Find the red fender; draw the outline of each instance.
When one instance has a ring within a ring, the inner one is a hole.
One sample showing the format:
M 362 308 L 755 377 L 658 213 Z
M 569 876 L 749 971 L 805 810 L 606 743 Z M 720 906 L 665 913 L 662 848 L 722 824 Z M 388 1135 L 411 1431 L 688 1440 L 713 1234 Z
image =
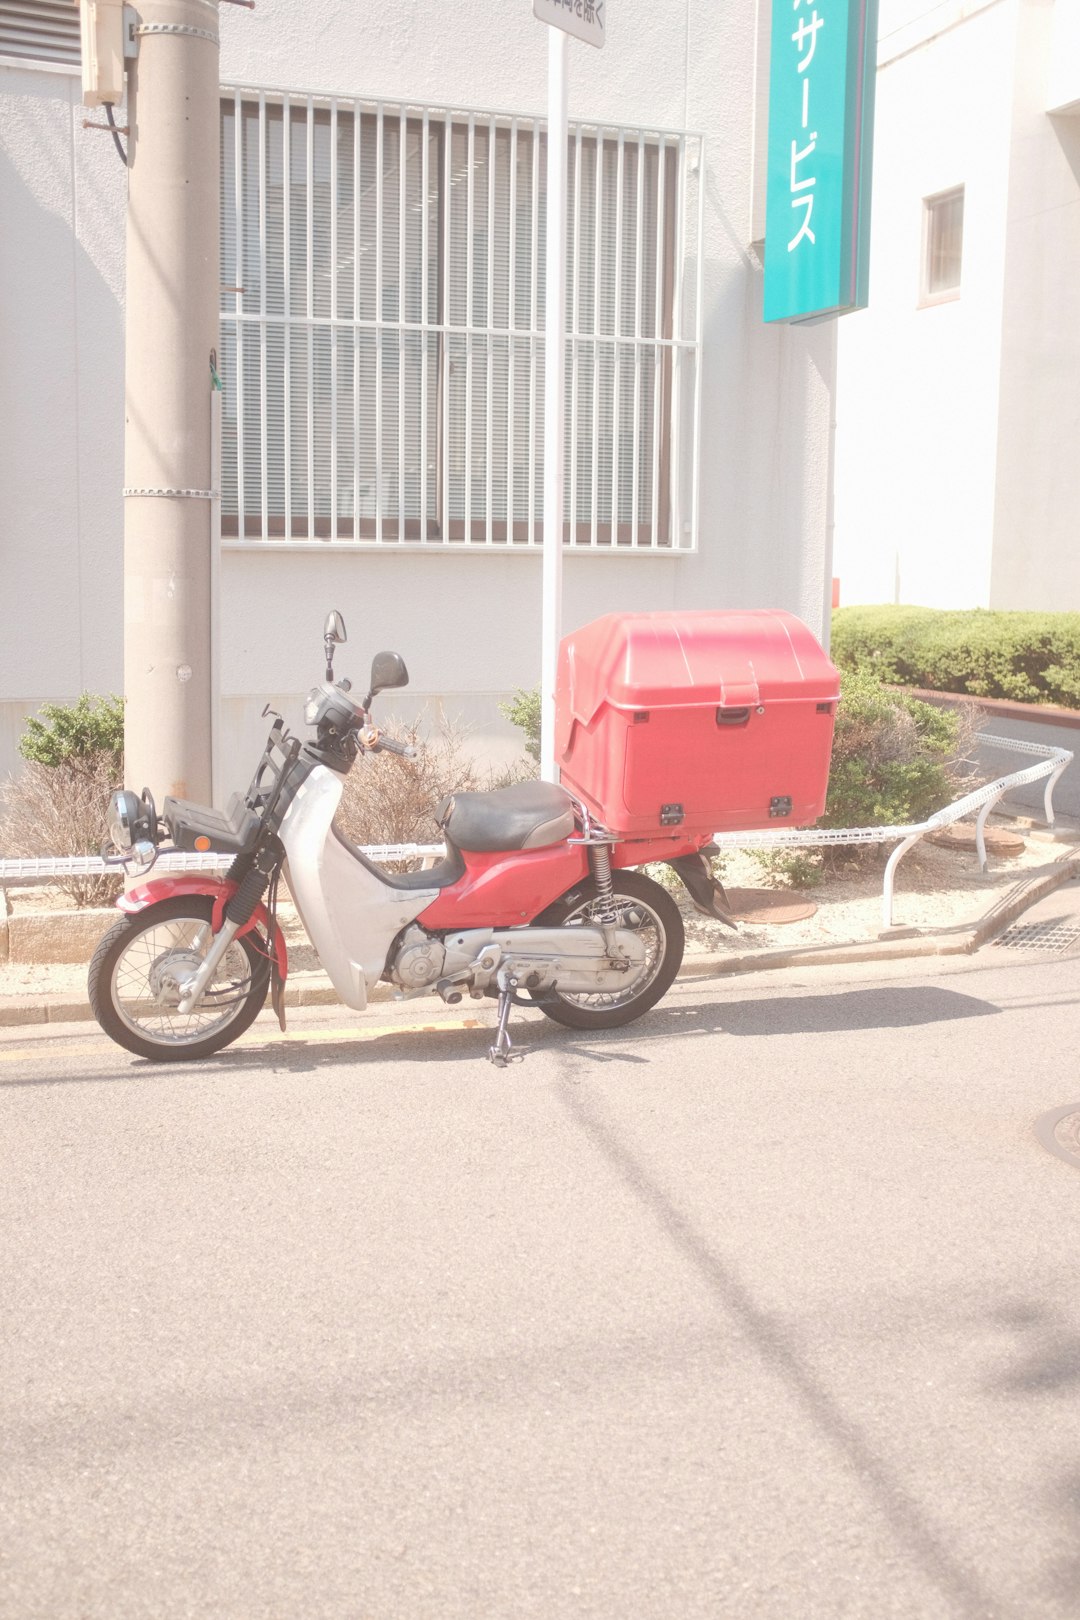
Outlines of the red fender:
M 136 886 L 117 897 L 116 905 L 123 913 L 133 915 L 161 901 L 191 895 L 213 898 L 212 930 L 216 933 L 221 929 L 225 907 L 238 887 L 236 881 L 216 879 L 205 874 L 191 873 L 159 878 Z M 281 980 L 285 981 L 288 971 L 287 947 L 280 926 L 273 929 L 273 948 Z M 260 902 L 247 923 L 239 931 L 237 937 L 241 937 L 259 924 L 270 937 L 269 917 L 264 905 Z

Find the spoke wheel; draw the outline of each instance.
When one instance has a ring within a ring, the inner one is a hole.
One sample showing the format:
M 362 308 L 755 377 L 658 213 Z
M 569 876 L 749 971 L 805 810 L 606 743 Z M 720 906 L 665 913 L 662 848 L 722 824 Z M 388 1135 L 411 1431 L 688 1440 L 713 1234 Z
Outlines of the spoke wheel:
M 231 942 L 199 1004 L 188 1014 L 179 1013 L 179 1003 L 209 944 L 213 902 L 209 897 L 189 896 L 163 901 L 117 923 L 100 941 L 89 968 L 89 994 L 92 1010 L 103 1030 L 118 1044 L 141 1056 L 160 1061 L 188 1060 L 207 1056 L 229 1043 L 251 1024 L 266 1000 L 271 968 L 261 939 L 249 934 Z
M 571 993 L 545 991 L 532 998 L 550 1019 L 573 1028 L 596 1029 L 617 1027 L 633 1021 L 657 1003 L 668 990 L 681 964 L 684 948 L 684 931 L 681 915 L 673 898 L 658 884 L 641 873 L 626 871 L 613 874 L 612 884 L 618 928 L 635 930 L 645 947 L 645 962 L 626 984 L 615 991 Z M 572 927 L 597 924 L 598 897 L 595 882 L 591 879 L 570 892 L 535 920 L 535 925 Z

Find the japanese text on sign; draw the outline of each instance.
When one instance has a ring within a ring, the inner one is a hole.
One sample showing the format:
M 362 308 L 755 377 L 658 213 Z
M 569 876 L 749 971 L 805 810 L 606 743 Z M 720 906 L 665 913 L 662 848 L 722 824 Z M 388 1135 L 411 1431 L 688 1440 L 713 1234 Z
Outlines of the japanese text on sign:
M 876 47 L 877 0 L 773 0 L 769 97 L 768 177 L 765 244 L 765 320 L 803 319 L 860 307 L 866 303 L 872 119 Z
M 603 46 L 605 39 L 605 16 L 608 0 L 533 0 L 533 11 L 536 18 L 597 47 Z
M 788 243 L 787 252 L 793 252 L 802 241 L 817 242 L 811 226 L 816 178 L 809 162 L 817 146 L 817 133 L 809 133 L 811 80 L 810 69 L 815 52 L 818 30 L 824 26 L 824 20 L 815 8 L 809 20 L 803 15 L 791 37 L 799 52 L 797 71 L 801 76 L 801 130 L 808 143 L 800 149 L 797 137 L 791 140 L 790 184 L 792 209 L 803 209 L 803 217 L 794 236 Z M 803 0 L 794 0 L 793 10 L 798 11 L 803 5 Z M 806 167 L 800 174 L 799 165 L 804 163 Z

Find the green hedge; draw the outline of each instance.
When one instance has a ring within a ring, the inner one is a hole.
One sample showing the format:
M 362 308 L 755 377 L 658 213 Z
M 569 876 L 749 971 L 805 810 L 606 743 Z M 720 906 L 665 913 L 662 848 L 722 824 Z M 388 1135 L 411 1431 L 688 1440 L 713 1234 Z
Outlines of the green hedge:
M 841 669 L 866 671 L 885 683 L 1013 701 L 1080 707 L 1080 614 L 989 611 L 947 611 L 901 606 L 839 608 L 832 616 L 832 656 Z

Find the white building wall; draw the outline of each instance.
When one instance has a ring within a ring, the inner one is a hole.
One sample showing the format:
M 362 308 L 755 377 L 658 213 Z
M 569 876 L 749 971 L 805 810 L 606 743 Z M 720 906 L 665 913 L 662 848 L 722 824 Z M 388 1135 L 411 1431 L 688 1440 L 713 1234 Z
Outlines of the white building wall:
M 17 760 L 16 745 L 25 718 L 44 700 L 119 688 L 122 663 L 123 288 L 126 176 L 108 136 L 83 131 L 78 82 L 71 74 L 0 66 L 0 614 L 0 775 Z
M 987 605 L 990 593 L 1005 250 L 1005 192 L 1009 163 L 1017 0 L 952 0 L 933 6 L 922 0 L 883 0 L 879 33 L 869 307 L 840 321 L 838 348 L 835 569 L 842 603 L 902 601 L 949 608 Z M 959 185 L 965 188 L 962 282 L 959 298 L 919 308 L 924 199 Z
M 1005 267 L 993 563 L 990 607 L 1080 611 L 1080 455 L 1080 160 L 1080 3 L 1076 0 L 1025 0 L 1017 51 L 1012 150 L 1006 211 L 1007 249 Z
M 776 329 L 761 324 L 761 266 L 747 246 L 754 97 L 754 8 L 717 8 L 714 0 L 619 0 L 602 54 L 571 43 L 570 117 L 701 131 L 705 134 L 704 317 L 699 552 L 684 556 L 567 556 L 565 628 L 616 608 L 725 605 L 787 607 L 823 631 L 830 542 L 831 413 L 836 328 Z M 438 699 L 476 726 L 478 739 L 518 741 L 496 710 L 502 696 L 539 678 L 540 558 L 531 556 L 380 554 L 322 546 L 303 552 L 224 551 L 221 569 L 222 776 L 215 797 L 246 779 L 265 725 L 259 714 L 268 697 L 295 721 L 301 695 L 320 672 L 321 621 L 330 605 L 345 612 L 351 639 L 341 670 L 357 675 L 378 647 L 397 647 L 409 663 L 413 683 L 396 708 L 407 714 Z M 68 619 L 80 628 L 81 661 L 69 650 L 48 669 L 23 664 L 31 639 L 24 607 L 45 599 L 43 581 L 28 589 L 36 564 L 20 560 L 9 658 L 0 683 L 0 710 L 8 704 L 6 758 L 0 738 L 0 770 L 11 763 L 10 739 L 21 713 L 9 703 L 120 685 L 122 386 L 118 261 L 123 245 L 122 173 L 106 137 L 77 134 L 74 80 L 23 72 L 19 76 L 55 151 L 56 202 L 44 209 L 37 201 L 42 160 L 32 131 L 19 135 L 3 185 L 32 223 L 46 255 L 52 221 L 71 256 L 72 183 L 62 198 L 60 151 L 95 178 L 78 211 L 79 247 L 95 266 L 101 293 L 77 306 L 73 284 L 62 307 L 29 275 L 0 277 L 1 320 L 30 332 L 51 321 L 56 353 L 92 350 L 98 372 L 93 390 L 71 378 L 58 439 L 44 452 L 45 383 L 35 380 L 24 403 L 26 448 L 50 465 L 50 532 L 66 558 L 79 556 L 83 583 L 69 588 Z M 527 4 L 450 8 L 406 0 L 389 7 L 344 7 L 332 0 L 277 0 L 252 12 L 222 6 L 222 79 L 228 83 L 479 107 L 543 116 L 546 105 L 546 41 Z M 5 532 L 21 534 L 42 521 L 39 483 L 18 458 L 16 506 L 0 488 Z M 83 465 L 71 444 L 78 422 L 97 493 L 91 528 Z M 108 610 L 82 608 L 88 577 L 99 582 Z M 109 276 L 99 263 L 101 238 L 110 244 Z

